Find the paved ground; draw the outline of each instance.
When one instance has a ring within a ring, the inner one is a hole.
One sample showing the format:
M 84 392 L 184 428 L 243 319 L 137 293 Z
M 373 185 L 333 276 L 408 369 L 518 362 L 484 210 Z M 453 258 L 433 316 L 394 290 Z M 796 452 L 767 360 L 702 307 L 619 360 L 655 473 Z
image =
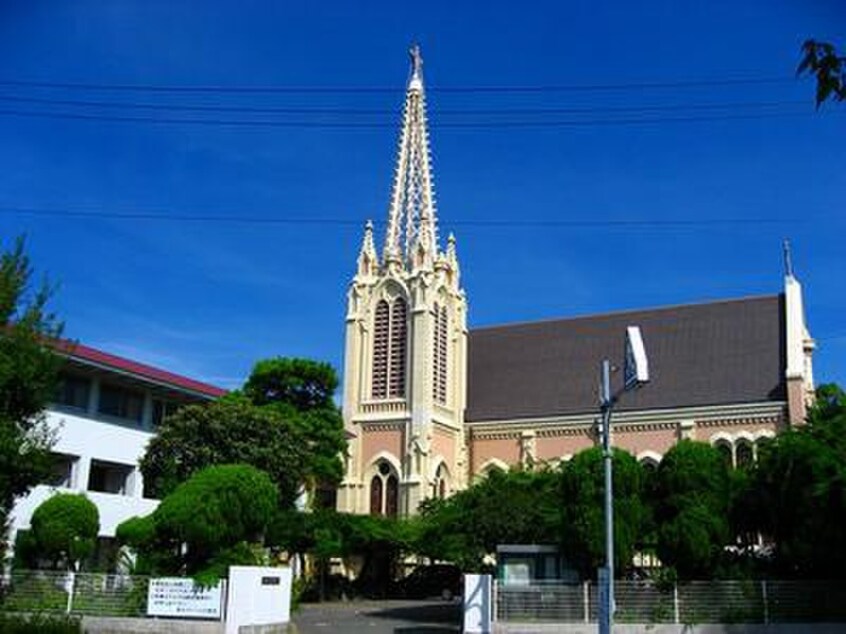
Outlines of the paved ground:
M 336 632 L 346 634 L 450 634 L 460 632 L 461 603 L 430 600 L 425 601 L 377 601 L 319 604 L 305 604 L 294 616 L 297 634 L 328 634 Z

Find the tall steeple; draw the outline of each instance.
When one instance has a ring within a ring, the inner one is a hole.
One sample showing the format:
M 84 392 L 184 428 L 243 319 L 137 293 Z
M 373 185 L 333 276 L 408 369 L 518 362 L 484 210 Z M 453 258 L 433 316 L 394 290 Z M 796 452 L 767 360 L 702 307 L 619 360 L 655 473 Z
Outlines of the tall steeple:
M 427 125 L 423 76 L 423 62 L 419 45 L 414 44 L 410 49 L 411 69 L 407 86 L 402 127 L 383 256 L 385 261 L 403 261 L 414 266 L 430 266 L 438 254 L 437 226 L 431 168 L 431 158 Z
M 344 477 L 338 492 L 338 509 L 350 512 L 395 515 L 415 514 L 421 501 L 433 496 L 444 496 L 467 485 L 467 459 L 463 418 L 466 403 L 467 301 L 459 280 L 459 266 L 454 237 L 449 239 L 444 251 L 438 243 L 423 77 L 423 63 L 419 47 L 413 45 L 396 168 L 383 254 L 376 254 L 371 223 L 366 226 L 347 300 L 343 413 L 350 447 Z

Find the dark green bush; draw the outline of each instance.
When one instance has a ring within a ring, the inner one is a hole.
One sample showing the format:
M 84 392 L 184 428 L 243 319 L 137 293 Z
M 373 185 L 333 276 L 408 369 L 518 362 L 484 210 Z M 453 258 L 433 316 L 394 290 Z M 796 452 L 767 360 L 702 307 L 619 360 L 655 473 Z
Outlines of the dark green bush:
M 20 615 L 0 613 L 0 631 L 4 634 L 82 634 L 82 627 L 79 619 L 74 617 L 41 614 L 27 615 Z

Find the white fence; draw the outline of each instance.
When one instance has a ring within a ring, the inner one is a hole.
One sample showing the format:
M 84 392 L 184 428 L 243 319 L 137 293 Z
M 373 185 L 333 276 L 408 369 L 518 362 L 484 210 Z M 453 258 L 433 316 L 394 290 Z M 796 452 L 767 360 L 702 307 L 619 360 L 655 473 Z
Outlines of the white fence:
M 97 616 L 144 617 L 147 613 L 149 577 L 95 573 L 83 573 L 43 571 L 16 571 L 2 580 L 2 608 L 9 611 L 30 612 L 62 612 L 80 615 Z
M 683 583 L 667 587 L 659 586 L 647 581 L 621 581 L 615 583 L 616 612 L 615 621 L 622 623 L 737 623 L 846 622 L 846 583 L 815 581 L 705 581 Z M 528 585 L 504 585 L 497 582 L 494 592 L 494 614 L 497 621 L 580 623 L 596 622 L 598 614 L 598 590 L 595 584 L 566 584 L 545 582 Z

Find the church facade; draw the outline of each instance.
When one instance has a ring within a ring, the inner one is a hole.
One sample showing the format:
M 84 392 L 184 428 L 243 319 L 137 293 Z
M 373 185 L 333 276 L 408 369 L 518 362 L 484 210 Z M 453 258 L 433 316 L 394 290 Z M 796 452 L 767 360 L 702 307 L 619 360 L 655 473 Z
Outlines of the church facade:
M 684 437 L 713 443 L 733 465 L 756 459 L 758 443 L 790 425 L 801 424 L 813 393 L 812 354 L 815 346 L 805 323 L 801 286 L 788 265 L 783 288 L 773 295 L 467 330 L 467 298 L 462 287 L 455 238 L 451 233 L 442 249 L 434 198 L 421 56 L 414 47 L 388 219 L 382 249 L 378 251 L 372 223 L 367 223 L 347 299 L 343 413 L 349 442 L 345 476 L 337 494 L 339 511 L 399 516 L 414 514 L 423 499 L 448 496 L 492 469 L 557 463 L 598 443 L 598 369 L 602 358 L 621 362 L 626 326 L 640 326 L 650 359 L 651 382 L 641 390 L 623 395 L 614 413 L 614 445 L 630 451 L 646 464 L 655 465 L 673 444 Z M 621 371 L 612 379 L 621 385 Z

